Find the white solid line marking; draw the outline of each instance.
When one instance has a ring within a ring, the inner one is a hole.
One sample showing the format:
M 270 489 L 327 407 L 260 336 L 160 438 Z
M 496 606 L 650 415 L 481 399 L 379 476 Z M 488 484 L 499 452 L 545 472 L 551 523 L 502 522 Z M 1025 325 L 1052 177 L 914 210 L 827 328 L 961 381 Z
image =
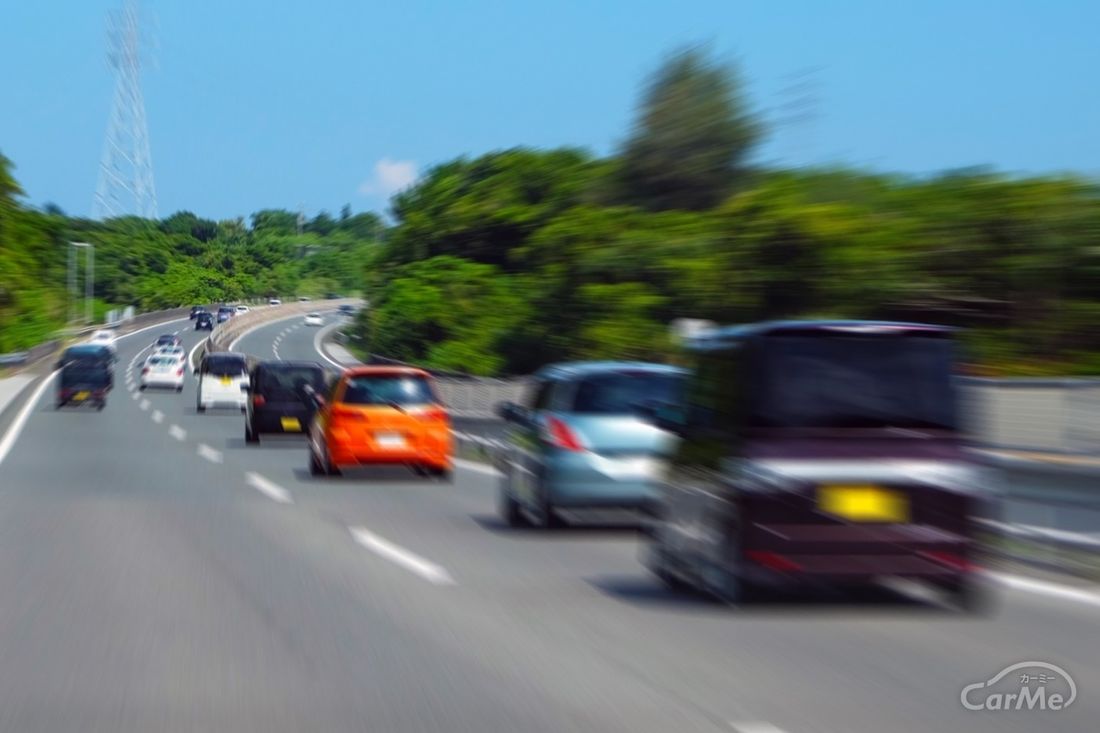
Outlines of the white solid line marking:
M 329 331 L 334 330 L 337 324 L 331 324 L 330 326 L 320 329 L 315 336 L 313 345 L 316 352 L 327 361 L 335 366 L 342 371 L 346 368 L 344 365 L 334 360 L 325 353 L 322 347 L 322 337 L 326 335 Z
M 731 722 L 730 726 L 737 733 L 784 733 L 783 730 L 765 721 L 745 721 L 743 722 Z
M 213 463 L 222 463 L 222 453 L 205 444 L 199 444 L 197 448 L 197 454 L 201 457 Z
M 164 414 L 158 410 L 154 410 L 151 416 L 152 420 L 156 423 L 161 423 L 164 418 Z
M 21 410 L 0 443 L 0 464 L 5 459 L 41 397 L 59 371 L 54 371 L 42 381 L 31 397 Z
M 148 410 L 150 406 L 150 402 L 147 400 L 142 400 L 139 404 L 140 409 L 144 411 L 144 410 Z
M 350 527 L 349 529 L 355 541 L 367 549 L 384 558 L 437 585 L 456 585 L 455 581 L 444 568 L 414 554 L 384 539 L 361 527 Z
M 289 491 L 274 483 L 257 473 L 249 471 L 246 475 L 246 479 L 250 486 L 261 492 L 269 498 L 279 503 L 288 504 L 294 503 Z
M 987 571 L 988 576 L 995 581 L 1007 587 L 1028 592 L 1096 606 L 1100 606 L 1100 595 L 1083 589 L 1020 576 Z
M 186 431 L 178 426 L 173 424 L 169 429 L 169 434 L 174 438 L 180 441 L 185 440 L 187 435 Z
M 483 463 L 461 459 L 455 459 L 454 464 L 456 467 L 489 475 L 496 476 L 502 475 L 496 468 Z

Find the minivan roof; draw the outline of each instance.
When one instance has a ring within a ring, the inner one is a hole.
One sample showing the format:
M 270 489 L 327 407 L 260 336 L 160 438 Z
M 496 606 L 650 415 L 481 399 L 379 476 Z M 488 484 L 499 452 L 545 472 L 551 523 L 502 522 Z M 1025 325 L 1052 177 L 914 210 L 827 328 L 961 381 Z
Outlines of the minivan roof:
M 539 378 L 572 378 L 595 375 L 626 370 L 643 371 L 658 374 L 687 374 L 686 370 L 679 367 L 648 362 L 612 361 L 591 361 L 587 362 L 567 362 L 548 365 L 539 370 L 535 376 Z
M 784 320 L 723 327 L 705 331 L 687 339 L 687 347 L 693 350 L 709 350 L 727 347 L 739 342 L 759 337 L 782 334 L 800 334 L 813 333 L 826 334 L 830 332 L 847 333 L 895 335 L 902 334 L 919 334 L 945 337 L 953 333 L 955 329 L 941 325 L 904 322 L 861 320 Z

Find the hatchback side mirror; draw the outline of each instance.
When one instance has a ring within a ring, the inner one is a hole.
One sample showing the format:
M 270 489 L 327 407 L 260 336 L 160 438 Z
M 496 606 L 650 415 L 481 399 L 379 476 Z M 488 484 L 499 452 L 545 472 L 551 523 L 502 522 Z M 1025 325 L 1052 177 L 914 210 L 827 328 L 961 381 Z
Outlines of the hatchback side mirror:
M 519 423 L 527 422 L 528 414 L 525 409 L 513 402 L 502 402 L 497 404 L 495 410 L 498 416 L 506 422 Z

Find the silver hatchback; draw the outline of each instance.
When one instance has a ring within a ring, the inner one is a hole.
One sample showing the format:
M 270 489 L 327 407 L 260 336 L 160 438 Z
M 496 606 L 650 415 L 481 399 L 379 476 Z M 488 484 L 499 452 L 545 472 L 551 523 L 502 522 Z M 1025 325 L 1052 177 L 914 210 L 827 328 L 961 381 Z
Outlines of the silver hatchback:
M 557 509 L 623 508 L 646 509 L 655 495 L 654 480 L 661 456 L 673 437 L 645 419 L 647 404 L 679 402 L 686 374 L 682 369 L 658 364 L 631 362 L 588 362 L 553 365 L 536 374 L 532 399 L 526 407 L 506 402 L 497 409 L 508 425 L 501 463 L 504 474 L 500 496 L 501 512 L 513 527 L 532 519 L 538 526 L 551 527 L 562 524 Z

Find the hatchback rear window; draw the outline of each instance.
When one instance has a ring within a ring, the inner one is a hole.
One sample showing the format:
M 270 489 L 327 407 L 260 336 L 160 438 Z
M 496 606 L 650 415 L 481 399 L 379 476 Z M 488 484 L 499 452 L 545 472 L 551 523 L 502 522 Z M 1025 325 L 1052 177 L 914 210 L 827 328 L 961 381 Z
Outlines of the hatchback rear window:
M 590 376 L 579 381 L 573 400 L 572 412 L 587 414 L 630 414 L 636 412 L 640 404 L 651 402 L 678 403 L 681 399 L 684 380 L 683 375 L 641 371 L 623 371 Z
M 424 377 L 404 375 L 388 375 L 384 376 L 356 377 L 348 380 L 342 402 L 350 404 L 373 405 L 418 405 L 438 402 L 428 382 Z

